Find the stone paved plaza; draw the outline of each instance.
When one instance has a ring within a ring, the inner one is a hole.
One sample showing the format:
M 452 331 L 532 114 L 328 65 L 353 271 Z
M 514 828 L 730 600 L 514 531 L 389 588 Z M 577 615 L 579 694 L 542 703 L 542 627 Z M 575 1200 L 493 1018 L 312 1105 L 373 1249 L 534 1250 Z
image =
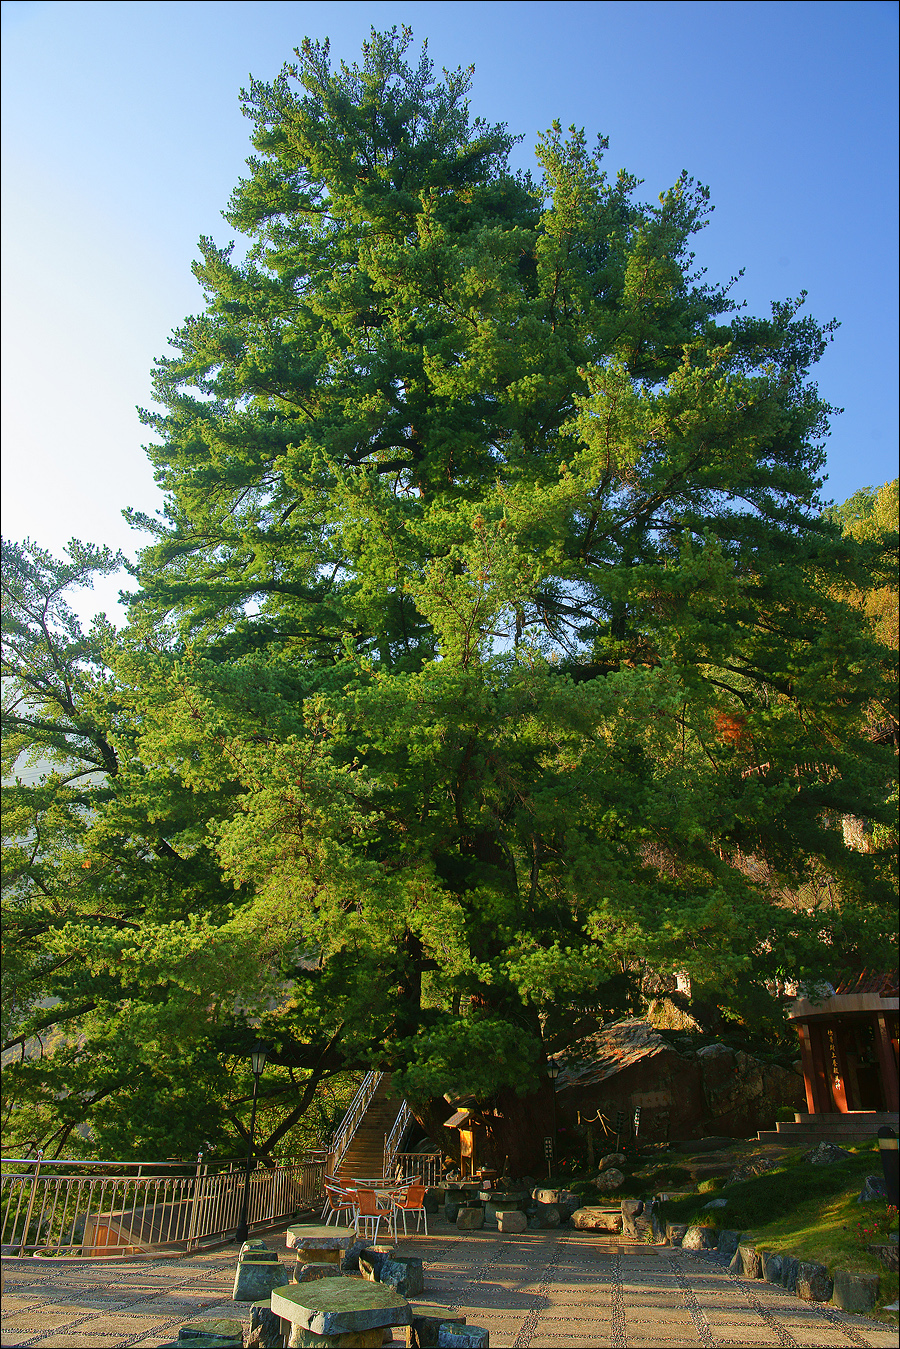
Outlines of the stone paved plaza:
M 703 1346 L 712 1349 L 764 1346 L 851 1346 L 895 1349 L 897 1331 L 878 1322 L 802 1301 L 764 1283 L 737 1279 L 708 1257 L 565 1229 L 509 1235 L 488 1231 L 461 1234 L 442 1220 L 431 1220 L 431 1236 L 402 1237 L 397 1248 L 426 1262 L 426 1300 L 459 1309 L 471 1323 L 489 1328 L 493 1349 L 574 1349 L 578 1347 Z M 238 1249 L 230 1248 L 190 1256 L 102 1265 L 66 1260 L 5 1260 L 2 1339 L 3 1346 L 39 1345 L 43 1349 L 102 1349 L 106 1346 L 155 1346 L 173 1339 L 181 1323 L 199 1316 L 241 1318 L 247 1331 L 250 1309 L 230 1300 Z M 283 1233 L 264 1236 L 290 1268 L 294 1254 L 285 1250 Z

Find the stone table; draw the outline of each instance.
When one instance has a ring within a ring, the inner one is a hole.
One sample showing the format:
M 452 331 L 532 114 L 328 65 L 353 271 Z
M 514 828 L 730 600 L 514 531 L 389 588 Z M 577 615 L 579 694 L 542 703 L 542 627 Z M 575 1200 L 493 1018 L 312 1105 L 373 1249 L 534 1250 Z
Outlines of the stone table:
M 294 1225 L 287 1228 L 285 1239 L 287 1248 L 296 1250 L 298 1264 L 325 1263 L 340 1263 L 343 1253 L 356 1241 L 356 1233 L 353 1228 L 310 1223 Z
M 293 1326 L 289 1344 L 295 1348 L 306 1345 L 310 1349 L 335 1349 L 339 1346 L 375 1347 L 382 1345 L 385 1327 L 410 1325 L 411 1313 L 408 1301 L 388 1286 L 353 1278 L 323 1280 L 303 1285 L 293 1285 L 272 1291 L 271 1311 Z

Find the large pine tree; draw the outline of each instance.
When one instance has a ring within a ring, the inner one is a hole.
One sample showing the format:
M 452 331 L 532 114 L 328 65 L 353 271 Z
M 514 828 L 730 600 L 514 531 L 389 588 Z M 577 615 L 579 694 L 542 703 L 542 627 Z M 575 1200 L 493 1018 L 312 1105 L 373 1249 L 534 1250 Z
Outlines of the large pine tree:
M 838 597 L 870 576 L 876 552 L 822 519 L 819 495 L 828 409 L 809 377 L 834 328 L 801 316 L 799 299 L 752 319 L 694 270 L 691 239 L 708 222 L 708 193 L 685 176 L 649 205 L 627 173 L 610 182 L 582 134 L 555 126 L 538 143 L 539 180 L 509 171 L 510 135 L 469 115 L 469 71 L 435 76 L 426 53 L 410 65 L 410 32 L 371 34 L 359 66 L 332 68 L 327 45 L 307 41 L 277 79 L 243 94 L 255 150 L 226 217 L 251 243 L 244 258 L 205 239 L 197 268 L 206 308 L 184 324 L 155 373 L 152 456 L 168 508 L 141 560 L 130 629 L 110 647 L 123 764 L 85 843 L 95 868 L 133 837 L 153 838 L 131 867 L 154 873 L 159 894 L 134 931 L 105 928 L 97 979 L 123 961 L 163 990 L 183 1020 L 161 1032 L 228 1052 L 255 1010 L 285 1072 L 387 1067 L 432 1125 L 450 1098 L 472 1092 L 486 1109 L 498 1157 L 526 1167 L 543 1128 L 542 1061 L 598 1019 L 627 1007 L 643 970 L 687 970 L 732 1016 L 765 1014 L 765 982 L 781 972 L 808 979 L 885 956 L 885 856 L 846 849 L 839 822 L 846 812 L 886 822 L 891 753 L 865 737 L 865 709 L 884 695 L 884 667 L 864 622 Z

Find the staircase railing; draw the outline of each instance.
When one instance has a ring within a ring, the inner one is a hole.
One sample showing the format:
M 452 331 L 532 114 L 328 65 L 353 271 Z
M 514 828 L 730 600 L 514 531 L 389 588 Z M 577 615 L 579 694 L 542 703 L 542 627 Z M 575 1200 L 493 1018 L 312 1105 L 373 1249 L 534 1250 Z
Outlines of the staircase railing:
M 345 1155 L 374 1095 L 383 1076 L 382 1072 L 369 1072 L 357 1092 L 340 1125 L 333 1135 L 329 1152 L 329 1169 L 334 1173 Z
M 408 1104 L 404 1099 L 401 1105 L 397 1118 L 390 1134 L 385 1137 L 383 1172 L 384 1177 L 390 1177 L 405 1132 L 412 1117 Z

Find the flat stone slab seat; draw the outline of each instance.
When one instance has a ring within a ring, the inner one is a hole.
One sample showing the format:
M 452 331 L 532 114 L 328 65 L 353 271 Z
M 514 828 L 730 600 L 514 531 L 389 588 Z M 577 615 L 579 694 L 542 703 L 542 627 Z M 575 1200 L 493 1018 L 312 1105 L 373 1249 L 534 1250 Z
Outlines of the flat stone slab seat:
M 296 1251 L 299 1264 L 323 1262 L 328 1263 L 340 1263 L 342 1256 L 357 1240 L 357 1234 L 353 1228 L 310 1223 L 293 1225 L 288 1228 L 286 1234 L 286 1246 Z
M 411 1311 L 408 1301 L 386 1285 L 353 1278 L 325 1279 L 302 1285 L 292 1285 L 272 1292 L 271 1311 L 292 1324 L 290 1347 L 305 1346 L 309 1349 L 335 1349 L 339 1346 L 375 1347 L 381 1345 L 385 1327 L 410 1324 Z
M 571 1224 L 577 1230 L 597 1230 L 617 1233 L 621 1231 L 622 1223 L 621 1207 L 589 1206 L 584 1206 L 572 1213 Z

